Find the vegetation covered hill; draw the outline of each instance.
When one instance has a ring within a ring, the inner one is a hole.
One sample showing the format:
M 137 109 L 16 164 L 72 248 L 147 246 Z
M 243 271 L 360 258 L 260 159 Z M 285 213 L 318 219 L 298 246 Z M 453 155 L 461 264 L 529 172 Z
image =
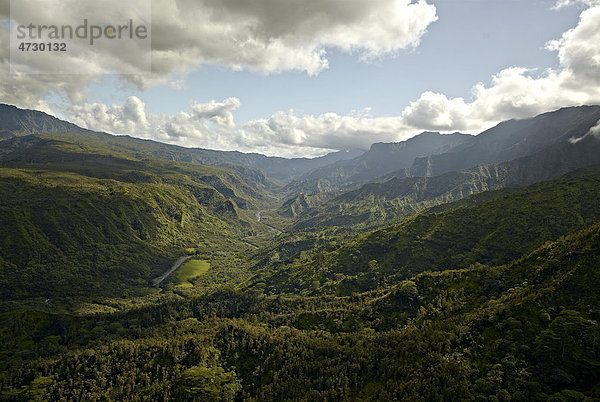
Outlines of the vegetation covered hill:
M 131 182 L 167 182 L 178 185 L 183 183 L 181 174 L 189 176 L 193 181 L 214 187 L 225 197 L 231 197 L 245 209 L 246 205 L 250 208 L 260 206 L 263 201 L 273 199 L 267 192 L 269 187 L 262 184 L 261 180 L 254 180 L 250 175 L 244 176 L 237 172 L 222 168 L 189 163 L 174 162 L 142 154 L 102 147 L 92 141 L 84 142 L 72 142 L 63 140 L 43 138 L 38 136 L 27 136 L 14 138 L 0 142 L 0 163 L 6 167 L 40 168 L 46 170 L 77 173 L 85 176 Z
M 259 272 L 251 282 L 251 286 L 257 286 L 270 292 L 305 293 L 310 294 L 331 293 L 348 296 L 353 292 L 369 290 L 397 281 L 426 270 L 442 270 L 467 267 L 475 263 L 499 265 L 507 263 L 534 250 L 545 242 L 555 240 L 561 236 L 575 232 L 600 221 L 600 169 L 596 166 L 567 175 L 554 182 L 544 183 L 521 189 L 512 189 L 472 196 L 469 207 L 461 203 L 455 209 L 449 206 L 447 211 L 420 215 L 402 224 L 383 229 L 333 247 L 334 251 L 319 251 L 295 254 L 286 259 L 278 259 L 256 265 Z M 476 201 L 481 196 L 482 202 Z
M 600 141 L 592 135 L 573 144 L 568 139 L 586 134 L 600 107 L 569 108 L 525 121 L 509 121 L 477 137 L 448 136 L 448 147 L 434 148 L 440 135 L 425 135 L 424 149 L 400 144 L 373 146 L 396 170 L 352 189 L 342 188 L 356 178 L 355 184 L 386 167 L 365 155 L 363 170 L 350 162 L 337 162 L 350 154 L 332 155 L 316 160 L 270 158 L 258 155 L 181 148 L 138 139 L 65 129 L 63 133 L 38 132 L 54 121 L 30 112 L 22 122 L 2 118 L 7 109 L 0 108 L 0 124 L 11 137 L 0 142 L 0 400 L 379 400 L 584 401 L 600 399 Z M 340 183 L 322 177 L 315 180 L 317 193 L 289 193 L 283 183 L 334 162 L 315 174 L 339 172 Z M 194 258 L 154 288 L 152 280 L 187 256 Z M 392 160 L 397 156 L 418 154 L 426 148 L 437 155 L 408 162 Z M 461 170 L 480 156 L 487 163 Z M 427 168 L 421 177 L 412 177 L 419 165 Z
M 350 298 L 262 298 L 245 293 L 226 291 L 188 301 L 169 303 L 118 314 L 80 318 L 40 313 L 13 313 L 1 315 L 4 340 L 1 348 L 3 359 L 0 381 L 3 399 L 128 399 L 134 396 L 150 399 L 350 400 L 464 399 L 495 400 L 580 400 L 600 397 L 598 298 L 600 254 L 600 227 L 596 225 L 542 247 L 525 258 L 501 267 L 477 266 L 465 269 L 420 274 L 381 292 L 360 294 Z
M 69 300 L 75 297 L 127 296 L 128 292 L 147 291 L 152 279 L 170 266 L 173 261 L 191 247 L 197 252 L 211 253 L 244 248 L 241 238 L 253 232 L 252 211 L 270 204 L 272 199 L 259 190 L 250 186 L 236 173 L 226 169 L 147 158 L 138 160 L 81 145 L 29 136 L 0 143 L 0 207 L 2 224 L 0 228 L 0 269 L 1 292 L 3 302 L 32 298 Z
M 574 144 L 567 141 L 560 142 L 531 155 L 495 165 L 482 165 L 461 171 L 430 177 L 394 177 L 395 172 L 378 182 L 372 182 L 352 191 L 323 193 L 308 196 L 303 194 L 290 200 L 283 205 L 282 212 L 296 218 L 293 227 L 300 230 L 336 226 L 349 227 L 360 230 L 371 229 L 394 223 L 394 220 L 404 220 L 430 207 L 459 200 L 472 194 L 509 187 L 520 187 L 546 180 L 551 180 L 571 171 L 588 166 L 600 163 L 600 142 L 594 138 L 588 137 Z

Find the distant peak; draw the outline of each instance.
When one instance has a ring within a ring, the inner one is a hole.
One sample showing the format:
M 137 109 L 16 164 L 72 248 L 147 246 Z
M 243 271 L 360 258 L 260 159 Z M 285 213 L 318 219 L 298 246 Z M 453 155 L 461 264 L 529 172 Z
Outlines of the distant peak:
M 449 134 L 443 134 L 439 132 L 429 131 L 425 131 L 403 141 L 385 143 L 387 142 L 380 142 L 372 144 L 370 149 L 371 151 L 380 149 L 398 147 L 425 140 L 431 140 L 446 137 L 471 136 L 469 134 L 459 133 L 461 132 L 456 132 Z

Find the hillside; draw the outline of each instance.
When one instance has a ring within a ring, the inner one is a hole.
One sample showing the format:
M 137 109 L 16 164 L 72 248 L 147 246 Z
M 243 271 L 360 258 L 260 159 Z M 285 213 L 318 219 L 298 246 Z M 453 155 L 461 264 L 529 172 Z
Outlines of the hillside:
M 600 254 L 600 227 L 596 225 L 538 249 L 525 258 L 501 267 L 478 266 L 466 269 L 418 275 L 378 293 L 367 293 L 344 299 L 283 297 L 262 298 L 229 290 L 190 300 L 139 309 L 119 314 L 78 317 L 31 312 L 0 315 L 5 342 L 0 347 L 4 359 L 0 379 L 3 399 L 56 399 L 77 397 L 123 399 L 133 394 L 152 399 L 318 399 L 405 400 L 417 395 L 426 399 L 471 399 L 572 400 L 598 397 L 599 359 L 598 297 Z
M 287 186 L 286 191 L 293 194 L 298 192 L 311 193 L 319 192 L 326 188 L 331 189 L 362 183 L 372 180 L 396 170 L 410 167 L 417 157 L 446 153 L 459 146 L 470 143 L 474 138 L 469 135 L 458 133 L 445 135 L 435 132 L 424 132 L 405 141 L 396 143 L 377 143 L 372 145 L 370 149 L 362 155 L 350 160 L 342 160 L 324 167 L 315 169 Z
M 383 229 L 341 244 L 334 251 L 316 250 L 282 260 L 269 261 L 266 266 L 256 265 L 259 272 L 249 283 L 249 287 L 257 286 L 270 292 L 298 293 L 304 291 L 310 294 L 330 293 L 345 295 L 358 291 L 372 290 L 387 283 L 398 281 L 425 270 L 442 270 L 467 267 L 476 263 L 496 265 L 505 264 L 530 252 L 547 241 L 553 241 L 564 235 L 576 232 L 600 220 L 600 169 L 596 166 L 564 176 L 554 182 L 543 183 L 520 189 L 503 190 L 482 194 L 483 202 L 448 210 L 440 213 L 422 214 L 402 224 Z
M 190 163 L 173 162 L 142 154 L 102 147 L 92 142 L 70 142 L 65 140 L 51 139 L 41 136 L 28 136 L 14 138 L 0 142 L 0 163 L 8 167 L 40 168 L 47 170 L 73 172 L 97 178 L 110 178 L 129 182 L 144 181 L 178 181 L 177 172 L 192 175 L 194 180 L 214 187 L 226 197 L 231 197 L 245 209 L 248 203 L 250 208 L 256 208 L 260 201 L 273 199 L 266 192 L 270 187 L 263 185 L 262 179 L 255 180 L 251 173 L 243 176 L 238 172 L 227 169 Z
M 173 161 L 196 163 L 231 168 L 238 171 L 243 175 L 248 173 L 261 181 L 263 185 L 275 186 L 268 178 L 284 183 L 307 173 L 314 169 L 322 167 L 341 160 L 353 158 L 363 153 L 359 151 L 340 151 L 316 158 L 295 158 L 289 159 L 277 157 L 269 157 L 254 153 L 245 153 L 234 151 L 220 151 L 196 148 L 188 148 L 126 136 L 117 136 L 104 133 L 90 131 L 48 115 L 42 112 L 17 108 L 13 106 L 0 104 L 0 139 L 10 138 L 16 136 L 35 134 L 46 138 L 66 141 L 73 143 L 80 143 L 120 153 L 125 152 L 150 156 Z M 269 177 L 262 177 L 265 173 Z
M 583 401 L 600 399 L 600 141 L 592 135 L 573 143 L 568 139 L 586 134 L 600 107 L 567 108 L 531 119 L 506 122 L 478 136 L 425 133 L 401 144 L 376 144 L 362 157 L 345 152 L 314 159 L 272 158 L 260 155 L 184 148 L 138 139 L 85 131 L 44 132 L 44 115 L 11 109 L 16 123 L 0 122 L 11 135 L 0 142 L 0 400 L 38 400 L 382 400 Z M 173 267 L 173 272 L 160 283 L 152 281 Z M 316 193 L 298 191 L 308 182 Z M 411 173 L 425 162 L 422 177 Z
M 25 299 L 58 299 L 68 302 L 74 297 L 88 299 L 92 288 L 92 298 L 120 297 L 131 292 L 146 294 L 152 279 L 167 268 L 190 248 L 203 253 L 226 252 L 232 249 L 245 248 L 241 239 L 255 230 L 250 211 L 269 205 L 272 199 L 245 183 L 236 172 L 220 168 L 152 159 L 130 159 L 107 152 L 102 153 L 81 145 L 29 136 L 0 142 L 0 218 L 0 276 L 3 302 Z
M 534 154 L 499 164 L 479 166 L 461 171 L 426 177 L 394 177 L 395 172 L 372 183 L 366 184 L 358 189 L 341 193 L 329 193 L 330 197 L 326 197 L 327 193 L 310 196 L 302 195 L 283 203 L 282 212 L 296 218 L 293 227 L 299 230 L 335 226 L 350 227 L 361 230 L 379 227 L 407 218 L 430 207 L 459 200 L 472 194 L 509 187 L 520 187 L 543 181 L 554 179 L 573 170 L 600 163 L 600 141 L 591 136 L 574 144 L 564 141 L 548 147 Z M 289 209 L 293 206 L 293 213 Z

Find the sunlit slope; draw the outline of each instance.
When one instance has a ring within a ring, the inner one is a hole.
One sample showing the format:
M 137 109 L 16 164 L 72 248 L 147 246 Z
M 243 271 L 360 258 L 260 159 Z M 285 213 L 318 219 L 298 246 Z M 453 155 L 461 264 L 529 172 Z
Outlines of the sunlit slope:
M 557 180 L 520 189 L 512 189 L 476 195 L 472 204 L 438 213 L 420 215 L 402 224 L 376 231 L 352 241 L 345 242 L 334 251 L 316 250 L 298 255 L 292 260 L 270 262 L 260 268 L 251 285 L 272 292 L 295 292 L 349 294 L 353 292 L 374 289 L 382 285 L 403 279 L 419 272 L 461 268 L 477 263 L 497 265 L 507 263 L 532 251 L 544 243 L 579 230 L 600 221 L 600 169 L 596 166 L 569 174 Z M 483 202 L 476 202 L 477 197 L 482 197 Z

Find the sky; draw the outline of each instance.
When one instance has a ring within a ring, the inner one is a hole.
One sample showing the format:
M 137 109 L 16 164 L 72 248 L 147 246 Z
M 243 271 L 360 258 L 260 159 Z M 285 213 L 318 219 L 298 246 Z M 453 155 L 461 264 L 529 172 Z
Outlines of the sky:
M 0 7 L 3 30 L 0 35 L 0 102 L 41 110 L 90 129 L 140 137 L 190 147 L 256 152 L 287 157 L 316 156 L 342 149 L 368 149 L 372 143 L 403 141 L 423 131 L 478 133 L 506 119 L 530 117 L 566 106 L 600 103 L 600 0 L 303 0 L 131 0 L 123 11 L 117 0 L 19 0 L 20 14 L 3 2 Z M 135 44 L 113 41 L 111 46 L 87 46 L 81 54 L 52 55 L 36 60 L 33 55 L 20 53 L 18 63 L 28 69 L 15 72 L 14 38 L 8 24 L 30 21 L 79 21 L 92 7 L 99 22 L 127 16 L 143 19 L 145 9 L 152 39 Z M 142 60 L 151 60 L 151 68 L 143 64 Z

